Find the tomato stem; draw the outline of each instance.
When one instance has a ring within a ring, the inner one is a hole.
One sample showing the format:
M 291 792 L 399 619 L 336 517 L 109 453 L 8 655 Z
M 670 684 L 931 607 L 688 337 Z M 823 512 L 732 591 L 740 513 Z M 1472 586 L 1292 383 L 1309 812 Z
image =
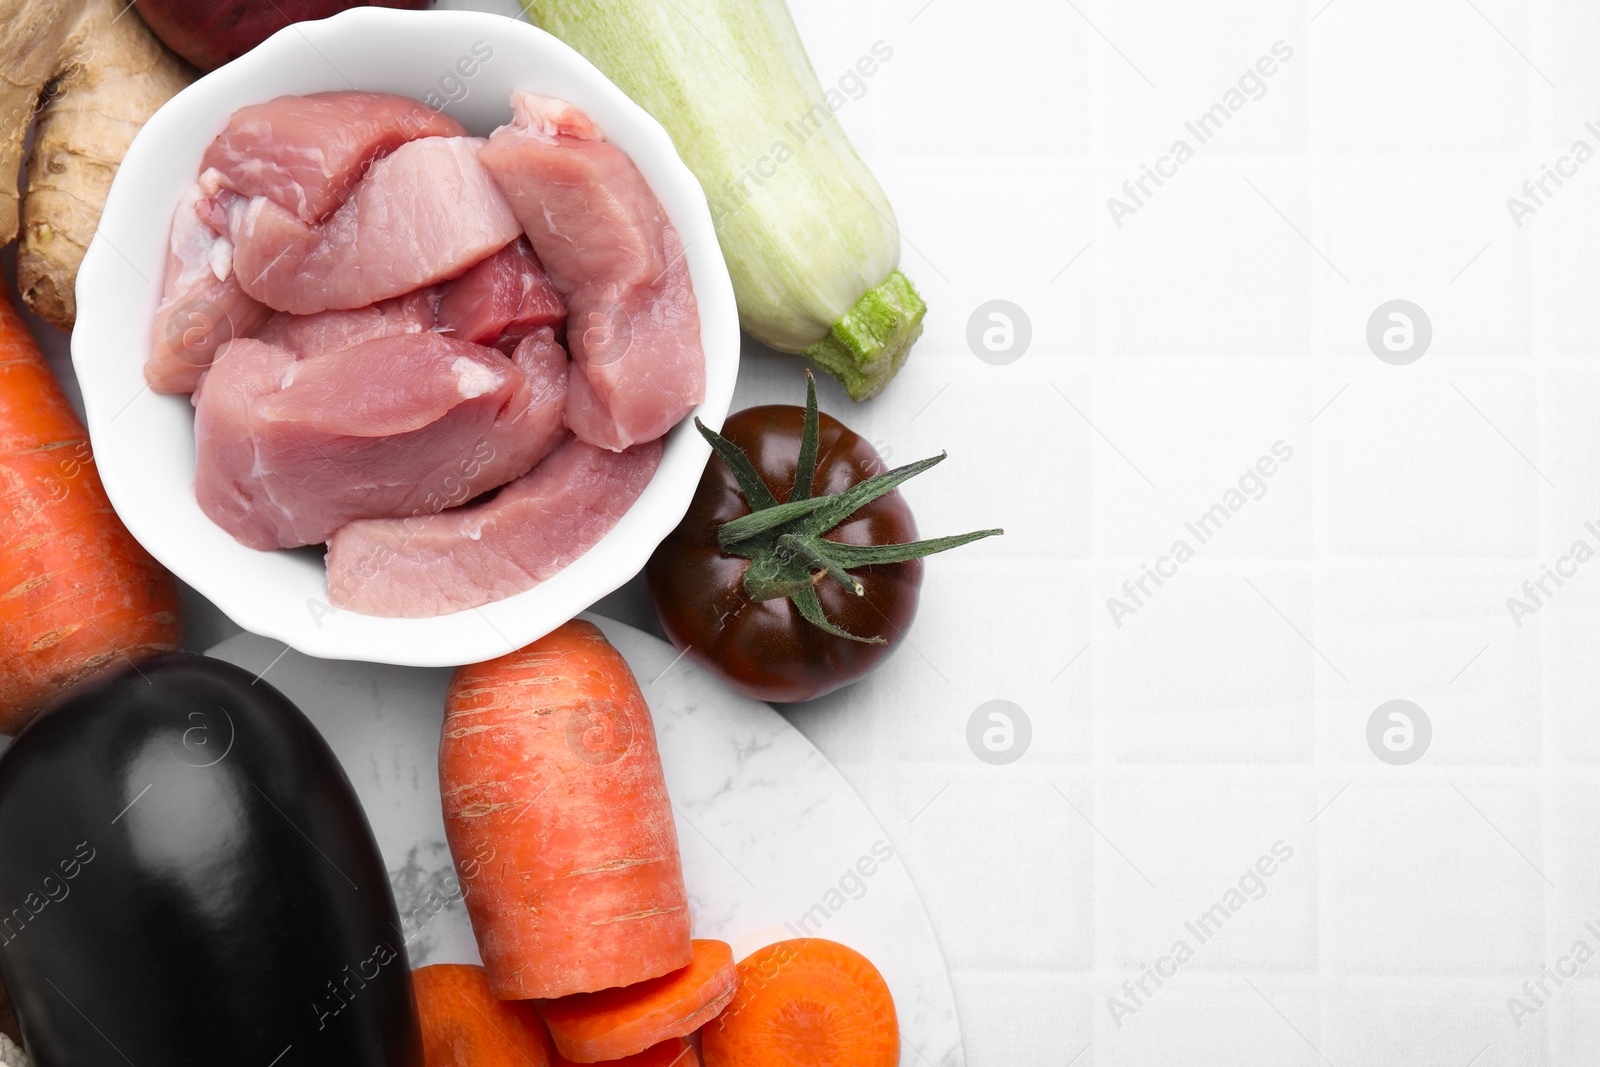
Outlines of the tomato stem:
M 780 553 L 818 567 L 847 590 L 858 596 L 865 595 L 865 589 L 861 582 L 852 576 L 832 557 L 832 553 L 821 547 L 827 542 L 797 534 L 784 534 L 778 538 L 777 546 Z
M 717 532 L 718 545 L 729 554 L 751 560 L 742 580 L 746 594 L 754 601 L 788 598 L 808 622 L 835 636 L 865 643 L 884 643 L 883 637 L 860 637 L 826 619 L 816 585 L 826 576 L 854 595 L 865 596 L 865 586 L 849 572 L 851 568 L 907 562 L 1002 533 L 998 528 L 901 544 L 853 545 L 827 540 L 825 536 L 864 507 L 947 458 L 943 453 L 890 470 L 831 495 L 813 496 L 820 437 L 819 412 L 814 378 L 808 371 L 806 408 L 794 482 L 787 501 L 779 503 L 745 451 L 696 419 L 695 426 L 734 475 L 751 513 L 721 524 Z
M 812 497 L 820 433 L 819 428 L 819 410 L 817 405 L 814 375 L 808 369 L 806 373 L 807 389 L 807 399 L 799 454 L 794 484 L 789 498 L 790 502 L 803 501 Z
M 711 446 L 713 450 L 731 469 L 753 511 L 776 506 L 777 502 L 746 454 L 738 447 L 718 433 L 709 429 L 697 416 L 694 425 Z
M 793 519 L 810 514 L 826 503 L 829 498 L 822 497 L 802 500 L 794 500 L 749 514 L 723 524 L 718 530 L 718 545 L 733 554 L 740 554 L 735 547 L 741 543 L 790 523 Z

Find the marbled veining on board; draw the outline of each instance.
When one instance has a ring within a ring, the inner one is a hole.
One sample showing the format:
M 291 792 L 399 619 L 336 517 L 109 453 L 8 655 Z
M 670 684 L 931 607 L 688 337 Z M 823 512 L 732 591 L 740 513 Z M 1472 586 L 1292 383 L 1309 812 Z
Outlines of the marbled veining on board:
M 651 704 L 676 817 L 696 935 L 728 940 L 739 957 L 771 941 L 815 933 L 860 949 L 882 969 L 894 995 L 903 1033 L 902 1067 L 962 1067 L 961 1035 L 948 976 L 927 915 L 887 835 L 831 764 L 772 708 L 729 692 L 664 642 L 625 625 L 596 616 L 594 620 L 629 660 Z M 312 718 L 338 755 L 366 809 L 389 869 L 412 965 L 479 961 L 444 840 L 436 770 L 437 744 L 449 671 L 318 660 L 284 651 L 278 642 L 244 633 L 217 646 L 211 653 L 264 675 Z

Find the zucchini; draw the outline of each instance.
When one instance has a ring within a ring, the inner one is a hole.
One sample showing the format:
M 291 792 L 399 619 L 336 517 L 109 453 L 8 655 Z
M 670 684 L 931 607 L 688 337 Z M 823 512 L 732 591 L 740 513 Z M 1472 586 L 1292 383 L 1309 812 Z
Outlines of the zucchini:
M 530 19 L 582 53 L 663 125 L 706 192 L 737 297 L 741 324 L 752 337 L 778 350 L 803 354 L 843 383 L 852 399 L 863 400 L 879 393 L 903 363 L 920 333 L 926 305 L 899 267 L 900 239 L 891 205 L 842 130 L 804 50 L 785 0 L 521 0 Z

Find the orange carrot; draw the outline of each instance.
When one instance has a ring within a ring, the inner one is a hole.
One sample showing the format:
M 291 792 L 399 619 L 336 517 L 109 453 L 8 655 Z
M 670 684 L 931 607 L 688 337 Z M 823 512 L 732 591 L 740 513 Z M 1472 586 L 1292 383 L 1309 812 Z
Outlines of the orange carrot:
M 638 1054 L 611 1061 L 604 1061 L 601 1067 L 700 1067 L 700 1061 L 692 1045 L 681 1037 L 662 1042 Z M 551 1060 L 551 1067 L 576 1067 L 577 1061 L 569 1060 L 556 1051 Z
M 26 325 L 8 298 L 0 296 L 0 660 L 0 733 L 16 733 L 58 692 L 104 668 L 178 648 L 180 637 L 178 600 L 174 580 L 134 540 L 111 509 L 93 462 L 86 432 L 46 364 Z
M 440 964 L 420 968 L 411 975 L 421 1024 L 425 1067 L 550 1067 L 551 1048 L 542 1022 L 531 1004 L 500 1001 L 493 996 L 483 968 L 469 965 Z
M 737 976 L 730 945 L 715 940 L 694 940 L 694 962 L 680 970 L 626 987 L 609 989 L 541 1002 L 539 1006 L 559 1054 L 579 1063 L 607 1061 L 637 1054 L 668 1039 L 690 1034 L 718 1015 L 734 994 Z
M 726 1010 L 701 1032 L 701 1049 L 706 1067 L 776 1067 L 803 1064 L 807 1067 L 895 1067 L 900 1061 L 900 1041 L 892 996 L 880 973 L 865 957 L 844 945 L 818 938 L 783 941 L 764 947 L 738 964 L 738 992 Z
M 494 994 L 505 999 L 553 998 L 644 981 L 687 966 L 692 960 L 687 902 L 677 838 L 649 710 L 626 661 L 588 622 L 574 621 L 520 651 L 457 671 L 449 690 L 440 748 L 440 778 L 447 839 L 463 886 L 470 919 Z

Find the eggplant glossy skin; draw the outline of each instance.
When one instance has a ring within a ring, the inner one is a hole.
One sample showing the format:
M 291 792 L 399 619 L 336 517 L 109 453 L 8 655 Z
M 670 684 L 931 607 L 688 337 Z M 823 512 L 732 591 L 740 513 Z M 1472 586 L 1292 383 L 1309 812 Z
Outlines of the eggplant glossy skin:
M 385 866 L 363 810 L 332 751 L 306 717 L 273 687 L 230 664 L 180 652 L 107 673 L 71 692 L 23 731 L 0 757 L 0 971 L 36 1067 L 214 1067 L 218 1064 L 264 1067 L 422 1067 L 423 1055 L 403 937 Z

